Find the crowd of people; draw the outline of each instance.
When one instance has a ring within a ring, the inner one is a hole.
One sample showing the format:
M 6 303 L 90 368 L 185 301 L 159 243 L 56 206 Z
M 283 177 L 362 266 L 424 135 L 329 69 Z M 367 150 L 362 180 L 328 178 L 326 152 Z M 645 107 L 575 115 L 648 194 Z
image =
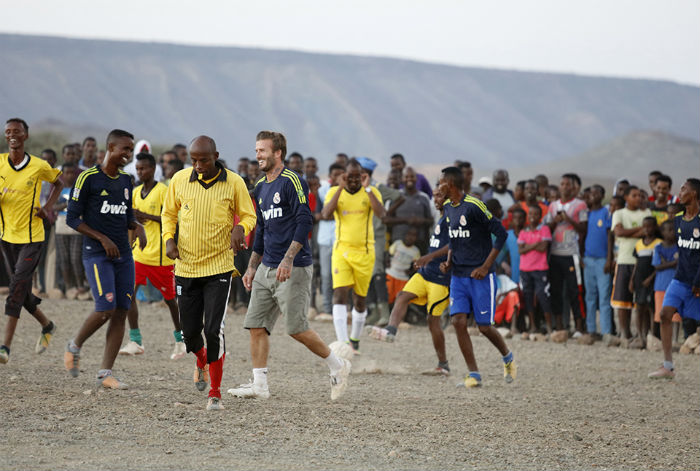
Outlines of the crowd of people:
M 384 162 L 338 153 L 325 174 L 320 171 L 317 159 L 294 152 L 288 155 L 285 137 L 265 130 L 256 137 L 256 158 L 239 158 L 235 166 L 219 157 L 214 140 L 204 135 L 154 157 L 150 143 L 118 129 L 109 134 L 104 152 L 93 137 L 62 147 L 60 160 L 53 149 L 44 150 L 39 159 L 23 151 L 29 135 L 27 123 L 15 117 L 4 125 L 9 154 L 0 155 L 2 252 L 8 272 L 0 274 L 0 286 L 8 286 L 7 319 L 0 363 L 6 363 L 22 306 L 43 326 L 35 351 L 41 354 L 48 346 L 57 327 L 38 306 L 44 296 L 95 301 L 95 309 L 66 347 L 65 368 L 77 377 L 81 345 L 104 324 L 109 322 L 107 344 L 98 380 L 106 388 L 127 388 L 111 371 L 117 354 L 137 355 L 146 351 L 139 327 L 137 299 L 165 302 L 173 319 L 173 361 L 192 353 L 197 357 L 193 383 L 201 390 L 210 385 L 208 409 L 219 409 L 224 351 L 223 320 L 228 309 L 245 314 L 244 327 L 250 331 L 254 381 L 228 391 L 235 396 L 267 398 L 267 340 L 279 314 L 286 316 L 286 332 L 328 363 L 334 400 L 344 393 L 353 356 L 359 354 L 361 334 L 392 343 L 402 321 L 427 322 L 439 362 L 430 374 L 449 375 L 443 330 L 449 317 L 469 371 L 463 385 L 475 388 L 482 385 L 469 334 L 486 336 L 503 357 L 505 381 L 513 382 L 518 368 L 504 339 L 520 336 L 521 340 L 566 342 L 570 337 L 587 346 L 599 341 L 610 347 L 643 349 L 660 342 L 665 363 L 649 377 L 673 378 L 672 348 L 700 328 L 700 179 L 688 178 L 674 195 L 670 176 L 652 170 L 645 187 L 621 178 L 609 192 L 599 183 L 584 187 L 578 174 L 565 173 L 552 185 L 544 174 L 511 185 L 507 169 L 500 169 L 474 183 L 474 167 L 461 159 L 444 168 L 434 185 L 397 153 Z M 337 339 L 328 347 L 308 324 L 312 320 L 333 322 Z M 377 180 L 375 170 L 385 165 L 388 172 L 386 181 Z M 121 346 L 127 320 L 129 339 Z

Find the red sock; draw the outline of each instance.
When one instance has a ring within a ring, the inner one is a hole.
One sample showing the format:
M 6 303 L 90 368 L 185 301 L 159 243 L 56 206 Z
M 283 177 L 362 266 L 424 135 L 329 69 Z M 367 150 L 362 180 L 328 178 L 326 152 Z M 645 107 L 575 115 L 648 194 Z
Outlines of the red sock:
M 195 352 L 196 358 L 197 358 L 197 362 L 196 363 L 198 368 L 202 369 L 206 366 L 207 362 L 207 351 L 206 347 L 202 347 L 199 351 Z
M 216 397 L 221 398 L 220 387 L 222 379 L 223 369 L 223 365 L 225 357 L 225 352 L 221 358 L 209 364 L 210 386 L 209 397 Z

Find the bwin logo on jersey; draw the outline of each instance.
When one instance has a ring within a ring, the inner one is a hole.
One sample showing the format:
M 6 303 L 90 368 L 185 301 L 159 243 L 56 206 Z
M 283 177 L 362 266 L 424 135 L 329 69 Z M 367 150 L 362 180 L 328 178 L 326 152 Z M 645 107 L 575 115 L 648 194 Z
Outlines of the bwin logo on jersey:
M 271 206 L 268 210 L 266 210 L 262 211 L 262 214 L 265 220 L 273 219 L 274 218 L 282 217 L 282 208 L 275 208 Z
M 103 201 L 103 204 L 100 211 L 103 214 L 126 214 L 127 209 L 127 205 L 123 202 L 118 205 L 109 204 L 107 201 Z
M 439 239 L 435 237 L 431 237 L 430 242 L 429 244 L 431 248 L 439 248 L 440 246 L 440 241 Z
M 696 241 L 691 239 L 684 239 L 680 237 L 678 237 L 678 241 L 677 243 L 680 248 L 685 248 L 693 250 L 697 250 L 700 249 L 700 241 Z
M 456 229 L 449 229 L 449 236 L 451 239 L 458 238 L 469 238 L 470 236 L 470 231 L 468 230 L 463 229 L 460 227 Z

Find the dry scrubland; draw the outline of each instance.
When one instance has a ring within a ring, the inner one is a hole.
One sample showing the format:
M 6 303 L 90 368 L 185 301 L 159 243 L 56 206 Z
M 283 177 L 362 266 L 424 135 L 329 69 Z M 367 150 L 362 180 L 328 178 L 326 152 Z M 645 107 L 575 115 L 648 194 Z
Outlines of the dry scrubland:
M 132 387 L 127 391 L 94 391 L 92 382 L 102 354 L 103 330 L 84 345 L 81 377 L 73 379 L 62 369 L 63 346 L 90 308 L 90 302 L 45 300 L 44 308 L 59 324 L 55 342 L 43 356 L 32 353 L 39 326 L 23 312 L 9 364 L 0 366 L 3 399 L 0 410 L 3 438 L 0 442 L 1 469 L 544 469 L 699 469 L 700 375 L 697 356 L 676 356 L 677 376 L 673 382 L 651 382 L 645 375 L 661 361 L 658 353 L 608 349 L 598 343 L 593 347 L 509 340 L 520 368 L 515 384 L 504 384 L 500 357 L 482 336 L 473 339 L 485 387 L 470 391 L 455 386 L 466 371 L 452 332 L 448 332 L 448 354 L 454 375 L 447 379 L 419 375 L 436 362 L 426 327 L 401 331 L 398 342 L 390 346 L 366 338 L 346 395 L 336 403 L 330 403 L 326 366 L 281 332 L 273 333 L 269 375 L 272 395 L 269 401 L 241 400 L 224 395 L 225 412 L 206 412 L 206 394 L 197 392 L 191 382 L 192 359 L 169 361 L 172 339 L 167 310 L 162 306 L 144 306 L 141 321 L 147 352 L 141 357 L 118 358 L 115 372 Z M 229 315 L 226 328 L 228 356 L 224 372 L 224 388 L 233 387 L 251 376 L 247 333 L 241 329 L 242 316 Z M 332 324 L 312 323 L 328 342 L 333 339 Z

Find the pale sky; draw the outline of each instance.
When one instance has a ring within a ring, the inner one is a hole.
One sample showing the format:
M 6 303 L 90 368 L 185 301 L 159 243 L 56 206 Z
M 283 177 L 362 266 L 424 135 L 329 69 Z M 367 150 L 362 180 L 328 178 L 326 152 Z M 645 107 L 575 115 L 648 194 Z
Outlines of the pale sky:
M 0 24 L 0 32 L 205 45 L 225 45 L 394 57 L 457 65 L 623 77 L 663 79 L 700 86 L 700 0 L 547 0 L 509 1 L 435 0 L 427 1 L 365 0 L 341 1 L 299 0 L 245 1 L 203 0 L 198 1 L 124 0 L 109 3 L 102 0 L 0 0 L 3 20 Z

